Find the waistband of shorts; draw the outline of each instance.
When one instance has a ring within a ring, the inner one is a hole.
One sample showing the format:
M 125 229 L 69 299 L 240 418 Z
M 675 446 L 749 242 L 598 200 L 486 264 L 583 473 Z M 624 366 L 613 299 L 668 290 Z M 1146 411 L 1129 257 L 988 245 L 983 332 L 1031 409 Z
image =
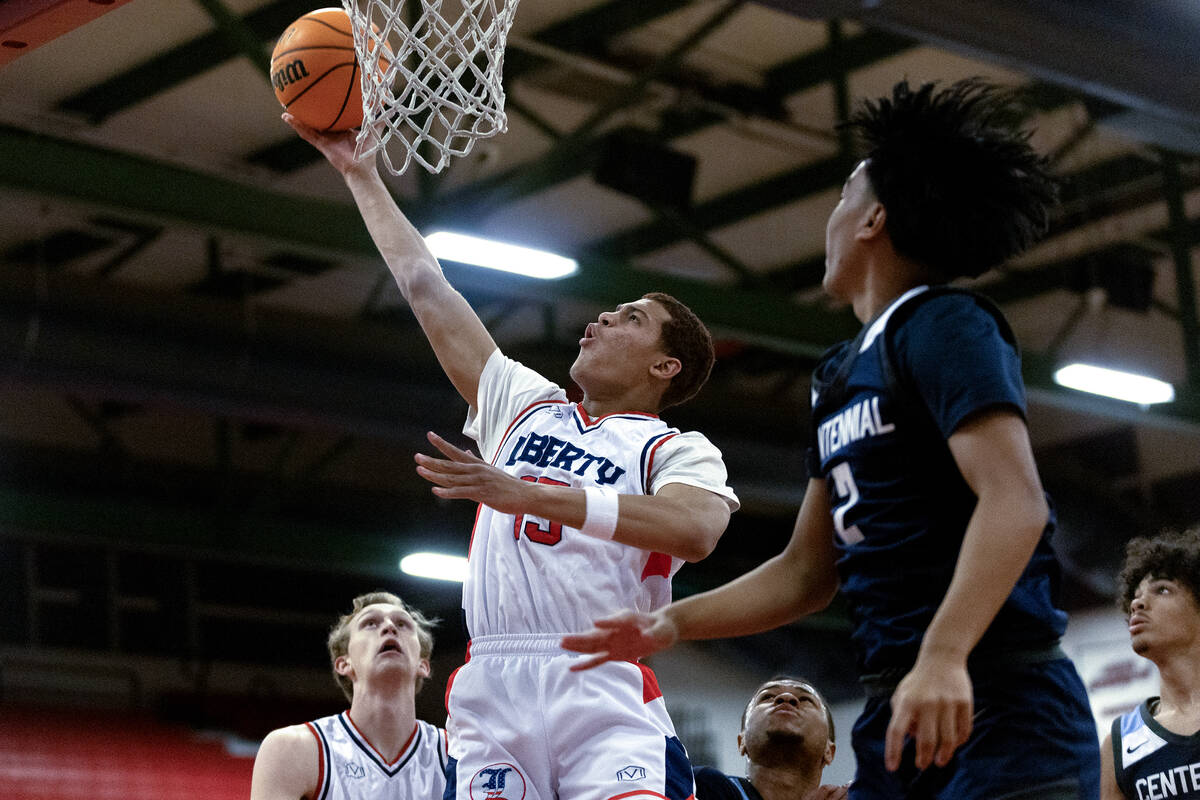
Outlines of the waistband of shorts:
M 568 651 L 564 650 L 561 643 L 565 633 L 553 634 L 517 634 L 489 635 L 474 637 L 468 642 L 468 657 L 522 655 L 570 655 Z
M 1059 640 L 1044 645 L 998 651 L 974 652 L 968 660 L 968 672 L 973 680 L 988 680 L 1022 667 L 1068 658 Z M 868 698 L 889 696 L 907 673 L 912 669 L 912 665 L 902 667 L 892 667 L 873 674 L 865 674 L 859 677 L 859 683 L 863 685 Z

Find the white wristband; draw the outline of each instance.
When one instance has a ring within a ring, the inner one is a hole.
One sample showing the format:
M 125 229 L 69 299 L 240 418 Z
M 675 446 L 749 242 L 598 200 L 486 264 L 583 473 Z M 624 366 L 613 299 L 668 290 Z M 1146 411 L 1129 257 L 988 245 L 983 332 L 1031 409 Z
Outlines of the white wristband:
M 586 509 L 585 521 L 580 531 L 586 535 L 605 540 L 611 540 L 615 533 L 618 521 L 619 509 L 619 496 L 614 489 L 607 487 L 589 487 L 585 489 Z

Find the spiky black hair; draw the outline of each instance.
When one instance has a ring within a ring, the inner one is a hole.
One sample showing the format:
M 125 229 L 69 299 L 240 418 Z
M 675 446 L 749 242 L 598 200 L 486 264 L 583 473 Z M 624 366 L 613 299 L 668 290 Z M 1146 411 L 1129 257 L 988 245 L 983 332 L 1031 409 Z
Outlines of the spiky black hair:
M 966 79 L 941 89 L 929 82 L 913 90 L 905 80 L 895 85 L 891 96 L 865 101 L 845 124 L 864 144 L 867 176 L 876 195 L 887 211 L 886 227 L 897 253 L 926 265 L 946 281 L 961 276 L 977 276 L 1032 245 L 1047 230 L 1049 209 L 1057 199 L 1057 184 L 1048 173 L 1046 161 L 1029 144 L 1029 134 L 1016 127 L 1019 115 L 1013 94 L 978 79 Z

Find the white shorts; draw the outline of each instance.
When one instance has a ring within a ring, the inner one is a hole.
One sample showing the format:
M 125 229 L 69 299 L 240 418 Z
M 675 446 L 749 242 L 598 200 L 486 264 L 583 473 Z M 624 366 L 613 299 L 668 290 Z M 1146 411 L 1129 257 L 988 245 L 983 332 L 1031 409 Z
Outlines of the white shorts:
M 561 635 L 484 636 L 471 640 L 467 662 L 450 677 L 447 689 L 449 756 L 445 800 L 688 800 L 694 796 L 693 774 L 684 748 L 677 738 L 652 670 L 630 662 L 611 662 L 583 672 L 569 672 L 569 666 L 583 657 L 561 650 Z

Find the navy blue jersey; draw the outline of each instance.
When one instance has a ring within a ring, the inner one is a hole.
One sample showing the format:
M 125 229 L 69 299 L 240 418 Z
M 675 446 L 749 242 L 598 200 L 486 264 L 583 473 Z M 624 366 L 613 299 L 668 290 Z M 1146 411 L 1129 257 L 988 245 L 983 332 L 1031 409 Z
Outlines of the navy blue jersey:
M 1151 706 L 1159 701 L 1156 696 L 1144 702 L 1135 709 L 1114 720 L 1112 728 L 1112 743 L 1116 781 L 1123 794 L 1131 800 L 1145 800 L 1149 798 L 1200 798 L 1200 733 L 1187 736 L 1173 733 L 1162 726 L 1152 717 Z
M 694 769 L 695 793 L 696 800 L 762 800 L 762 796 L 747 778 L 732 776 L 712 767 L 699 767 Z
M 1018 352 L 1002 316 L 984 299 L 961 290 L 917 288 L 901 297 L 854 339 L 828 350 L 814 372 L 810 473 L 826 479 L 833 513 L 841 587 L 854 619 L 853 635 L 862 671 L 869 673 L 908 668 L 915 660 L 920 641 L 948 588 L 976 499 L 954 462 L 947 440 L 969 416 L 985 410 L 1004 407 L 1024 416 L 1024 396 Z M 1030 563 L 977 647 L 976 654 L 1051 644 L 1065 631 L 1066 615 L 1053 605 L 1060 573 L 1048 541 L 1053 525 L 1052 517 Z

